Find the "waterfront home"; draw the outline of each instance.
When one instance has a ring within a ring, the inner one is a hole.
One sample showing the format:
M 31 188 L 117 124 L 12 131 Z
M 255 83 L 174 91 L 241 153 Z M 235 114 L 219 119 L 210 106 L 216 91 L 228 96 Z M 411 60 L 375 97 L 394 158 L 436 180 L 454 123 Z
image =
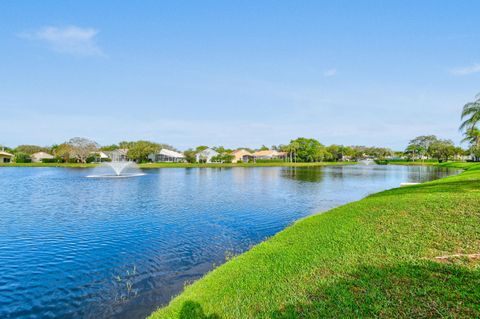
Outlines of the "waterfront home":
M 287 157 L 287 153 L 285 152 L 281 152 L 274 150 L 262 150 L 253 153 L 253 156 L 255 160 L 267 160 L 280 159 L 284 159 Z
M 244 149 L 240 149 L 233 152 L 232 153 L 233 157 L 234 155 L 234 160 L 233 158 L 232 163 L 244 162 L 248 162 L 254 158 L 253 154 L 248 151 Z
M 162 149 L 161 151 L 155 154 L 150 154 L 148 157 L 149 161 L 156 162 L 173 162 L 171 163 L 185 162 L 185 156 L 181 153 L 172 150 L 166 149 Z
M 0 150 L 0 163 L 10 163 L 12 160 L 14 156 L 14 155 L 9 153 L 2 150 L 1 152 Z
M 54 156 L 48 153 L 41 151 L 43 152 L 38 152 L 31 154 L 30 159 L 31 157 L 31 161 L 36 163 L 41 162 L 45 159 L 54 159 Z
M 96 162 L 107 162 L 110 157 L 108 156 L 106 151 L 94 151 L 90 153 L 95 159 L 93 160 Z
M 212 158 L 219 155 L 219 153 L 214 150 L 210 148 L 208 148 L 196 154 L 196 161 L 199 162 L 206 163 L 210 163 L 212 162 Z
M 128 149 L 115 149 L 117 150 L 109 151 L 104 151 L 103 153 L 107 155 L 111 160 L 112 161 L 127 161 L 128 159 L 128 155 L 127 157 L 128 151 Z

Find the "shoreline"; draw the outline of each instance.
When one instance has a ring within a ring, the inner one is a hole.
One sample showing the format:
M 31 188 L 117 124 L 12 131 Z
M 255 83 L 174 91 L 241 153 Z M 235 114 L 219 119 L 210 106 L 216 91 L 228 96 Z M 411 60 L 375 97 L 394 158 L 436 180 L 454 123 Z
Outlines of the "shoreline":
M 347 165 L 359 164 L 356 162 L 307 162 L 303 163 L 277 162 L 270 163 L 210 163 L 206 164 L 194 163 L 148 163 L 138 164 L 139 169 L 175 168 L 220 168 L 243 167 L 315 167 L 324 166 Z M 94 163 L 1 163 L 0 168 L 7 167 L 47 167 L 70 168 L 93 168 L 102 164 Z
M 472 255 L 478 253 L 479 234 L 472 225 L 480 223 L 480 209 L 477 204 L 480 197 L 480 164 L 447 162 L 435 166 L 462 169 L 461 174 L 415 185 L 383 191 L 354 202 L 300 220 L 266 240 L 213 270 L 186 288 L 166 306 L 152 313 L 151 318 L 180 318 L 197 313 L 216 318 L 287 317 L 394 316 L 400 313 L 407 317 L 438 313 L 454 316 L 480 316 L 480 310 L 474 303 L 480 296 L 474 287 L 480 283 L 480 270 L 477 259 L 467 260 L 460 258 L 439 262 L 438 256 Z M 422 291 L 431 291 L 427 295 Z

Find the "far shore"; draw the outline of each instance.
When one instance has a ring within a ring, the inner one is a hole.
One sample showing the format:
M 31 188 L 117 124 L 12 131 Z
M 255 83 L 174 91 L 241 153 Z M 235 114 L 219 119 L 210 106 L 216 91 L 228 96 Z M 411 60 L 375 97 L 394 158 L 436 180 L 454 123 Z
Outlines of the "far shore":
M 138 164 L 138 168 L 145 169 L 170 168 L 222 168 L 245 167 L 317 167 L 324 166 L 347 165 L 351 165 L 358 164 L 358 162 L 292 162 L 251 163 L 173 163 L 159 162 L 157 163 L 146 163 Z M 0 168 L 5 167 L 49 167 L 72 168 L 93 168 L 99 166 L 99 163 L 0 163 Z M 447 168 L 459 168 L 459 166 L 463 166 L 466 168 L 472 164 L 468 162 L 443 162 L 443 163 L 427 161 L 393 161 L 388 163 L 388 165 L 422 166 L 435 166 Z
M 166 168 L 218 168 L 241 167 L 309 167 L 322 166 L 345 165 L 350 165 L 357 164 L 357 162 L 303 162 L 299 163 L 285 162 L 257 163 L 168 163 L 160 162 L 158 163 L 146 163 L 138 164 L 139 168 L 143 169 Z M 99 165 L 99 163 L 1 163 L 0 167 L 52 167 L 75 168 L 93 168 Z

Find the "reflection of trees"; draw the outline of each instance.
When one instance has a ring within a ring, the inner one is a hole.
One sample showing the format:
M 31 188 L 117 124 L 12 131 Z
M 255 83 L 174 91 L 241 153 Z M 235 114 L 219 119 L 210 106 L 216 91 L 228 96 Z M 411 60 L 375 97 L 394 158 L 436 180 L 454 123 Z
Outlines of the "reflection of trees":
M 322 181 L 323 177 L 323 170 L 320 168 L 305 168 L 293 167 L 289 167 L 282 170 L 282 177 L 300 181 L 309 182 L 318 182 Z

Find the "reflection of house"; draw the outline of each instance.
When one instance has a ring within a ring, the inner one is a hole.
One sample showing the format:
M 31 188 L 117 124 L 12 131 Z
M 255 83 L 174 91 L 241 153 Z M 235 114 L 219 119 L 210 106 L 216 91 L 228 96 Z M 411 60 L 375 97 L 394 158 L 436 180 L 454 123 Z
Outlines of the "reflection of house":
M 149 160 L 153 162 L 184 162 L 186 157 L 182 154 L 178 152 L 166 149 L 162 149 L 161 151 L 155 154 L 150 154 L 148 157 Z
M 128 155 L 127 157 L 128 151 L 128 149 L 115 149 L 117 150 L 110 151 L 106 151 L 102 152 L 105 153 L 111 160 L 112 161 L 127 161 L 128 159 Z
M 2 150 L 1 152 L 0 150 L 0 163 L 7 163 L 11 162 L 14 156 L 14 155 L 9 153 Z
M 196 161 L 199 162 L 210 163 L 212 162 L 212 158 L 220 154 L 214 150 L 210 148 L 208 148 L 196 154 Z
M 235 151 L 231 154 L 235 157 L 234 158 L 232 161 L 233 163 L 242 162 L 248 162 L 254 158 L 252 153 L 248 152 L 249 151 L 242 149 L 240 149 Z
M 54 157 L 54 156 L 45 152 L 35 152 L 37 153 L 33 153 L 30 157 L 32 162 L 41 162 L 45 159 L 53 159 Z
M 284 159 L 287 157 L 287 153 L 285 152 L 281 152 L 274 150 L 261 150 L 263 151 L 258 151 L 253 153 L 255 160 L 265 160 L 280 159 Z

